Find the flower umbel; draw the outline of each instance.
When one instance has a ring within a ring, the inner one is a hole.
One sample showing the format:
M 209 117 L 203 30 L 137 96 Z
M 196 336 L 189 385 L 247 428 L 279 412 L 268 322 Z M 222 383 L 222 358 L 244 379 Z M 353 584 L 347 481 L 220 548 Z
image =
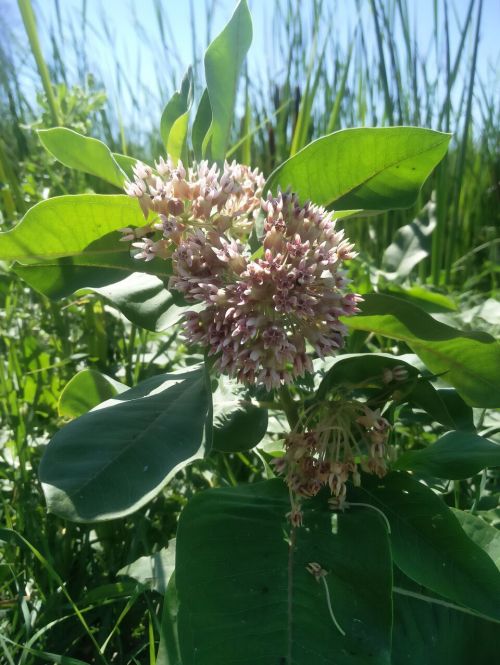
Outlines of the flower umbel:
M 315 496 L 324 487 L 328 488 L 331 496 L 329 503 L 333 509 L 342 508 L 346 499 L 346 484 L 349 479 L 355 485 L 359 485 L 361 480 L 360 470 L 383 477 L 387 471 L 387 460 L 389 453 L 387 442 L 390 431 L 390 423 L 381 416 L 379 410 L 373 411 L 364 404 L 357 401 L 339 400 L 329 402 L 316 415 L 313 410 L 303 423 L 299 422 L 296 429 L 285 437 L 285 455 L 274 460 L 275 471 L 284 476 L 290 489 L 292 509 L 288 517 L 293 526 L 301 526 L 303 519 L 301 508 L 301 500 Z
M 360 296 L 344 291 L 348 281 L 341 271 L 342 262 L 355 256 L 352 245 L 337 228 L 331 212 L 307 202 L 301 205 L 296 194 L 288 192 L 260 199 L 264 180 L 261 173 L 235 163 L 225 165 L 222 172 L 204 161 L 186 170 L 180 161 L 176 166 L 169 160 L 156 163 L 156 171 L 140 162 L 135 166 L 135 181 L 126 185 L 127 194 L 138 198 L 145 215 L 152 211 L 160 214 L 155 223 L 135 230 L 124 229 L 124 240 L 135 240 L 136 258 L 148 261 L 156 257 L 171 258 L 173 273 L 168 287 L 181 293 L 188 302 L 201 303 L 203 308 L 187 312 L 184 333 L 188 341 L 204 345 L 215 358 L 215 368 L 246 384 L 262 383 L 269 389 L 288 383 L 313 368 L 308 350 L 312 349 L 321 357 L 333 354 L 343 346 L 347 330 L 339 317 L 356 313 Z M 260 249 L 252 254 L 248 242 L 259 214 L 264 217 Z

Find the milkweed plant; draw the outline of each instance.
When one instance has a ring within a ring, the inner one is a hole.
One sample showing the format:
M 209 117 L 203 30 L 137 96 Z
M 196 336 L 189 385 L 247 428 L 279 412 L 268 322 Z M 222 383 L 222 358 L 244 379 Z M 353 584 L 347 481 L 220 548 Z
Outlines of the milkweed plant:
M 46 149 L 64 164 L 102 178 L 117 189 L 114 195 L 85 194 L 47 199 L 30 210 L 16 229 L 0 235 L 0 258 L 31 268 L 19 274 L 33 287 L 54 298 L 87 288 L 102 296 L 134 324 L 165 334 L 176 331 L 179 367 L 130 387 L 101 376 L 98 400 L 59 430 L 46 448 L 39 470 L 49 510 L 64 519 L 89 523 L 125 517 L 169 489 L 169 481 L 190 464 L 205 464 L 218 455 L 229 465 L 241 458 L 252 470 L 243 484 L 212 471 L 210 489 L 194 493 L 180 514 L 176 540 L 167 544 L 166 587 L 159 650 L 166 662 L 187 665 L 267 665 L 404 663 L 404 646 L 413 640 L 411 625 L 422 623 L 439 632 L 450 613 L 476 625 L 500 620 L 500 575 L 491 556 L 482 548 L 479 519 L 448 507 L 439 488 L 474 476 L 486 467 L 500 464 L 499 446 L 476 431 L 472 408 L 498 408 L 499 344 L 485 333 L 462 332 L 432 318 L 403 287 L 388 293 L 382 280 L 365 282 L 360 257 L 367 248 L 353 246 L 345 231 L 353 217 L 426 204 L 421 187 L 447 151 L 450 135 L 415 126 L 340 130 L 307 143 L 267 175 L 255 167 L 227 160 L 237 90 L 224 81 L 237 80 L 253 34 L 246 0 L 240 0 L 229 23 L 209 47 L 204 58 L 206 85 L 192 123 L 193 81 L 191 69 L 162 115 L 160 131 L 166 150 L 150 164 L 112 152 L 101 142 L 60 127 L 38 132 Z M 425 437 L 411 448 L 404 427 L 424 421 Z M 67 400 L 78 387 L 78 374 L 60 397 Z M 34 269 L 53 277 L 37 284 L 30 276 Z

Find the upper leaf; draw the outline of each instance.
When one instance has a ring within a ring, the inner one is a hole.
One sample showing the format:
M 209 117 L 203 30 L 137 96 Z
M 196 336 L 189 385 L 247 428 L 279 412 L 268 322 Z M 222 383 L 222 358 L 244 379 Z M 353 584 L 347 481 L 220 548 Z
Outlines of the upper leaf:
M 43 145 L 56 159 L 66 166 L 99 177 L 121 189 L 127 177 L 107 146 L 99 140 L 81 135 L 75 131 L 64 127 L 38 130 L 38 134 Z
M 204 60 L 206 81 L 212 115 L 212 121 L 207 135 L 210 139 L 211 158 L 215 161 L 220 163 L 224 160 L 228 144 L 232 123 L 239 76 L 243 62 L 252 40 L 252 21 L 246 0 L 240 0 L 231 19 L 222 31 L 212 42 L 206 51 Z
M 182 81 L 180 90 L 175 92 L 165 107 L 162 114 L 160 124 L 160 132 L 165 148 L 174 161 L 181 159 L 186 160 L 185 151 L 189 113 L 192 104 L 193 88 L 193 79 L 192 68 L 189 67 Z
M 445 155 L 451 135 L 427 129 L 411 127 L 393 127 L 389 128 L 358 128 L 342 130 L 317 139 L 275 169 L 267 181 L 265 189 L 275 193 L 279 185 L 283 189 L 290 187 L 299 194 L 301 200 L 309 199 L 316 204 L 337 210 L 366 210 L 377 211 L 409 207 L 414 203 L 423 184 L 433 169 Z
M 197 368 L 173 374 L 165 374 L 149 379 L 111 399 L 62 428 L 53 438 L 47 447 L 41 462 L 39 472 L 50 511 L 73 521 L 96 521 L 124 516 L 136 510 L 153 498 L 176 472 L 190 461 L 203 456 L 211 444 L 211 397 L 204 368 Z

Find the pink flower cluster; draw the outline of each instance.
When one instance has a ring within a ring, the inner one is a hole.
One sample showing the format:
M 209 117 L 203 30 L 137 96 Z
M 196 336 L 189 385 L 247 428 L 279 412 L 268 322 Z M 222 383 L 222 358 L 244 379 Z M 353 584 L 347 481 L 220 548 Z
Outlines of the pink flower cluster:
M 138 197 L 145 214 L 151 210 L 160 213 L 159 222 L 136 230 L 124 229 L 124 240 L 135 240 L 136 258 L 150 260 L 156 256 L 173 259 L 169 287 L 183 294 L 185 301 L 202 304 L 202 308 L 186 313 L 185 332 L 188 341 L 203 344 L 216 359 L 216 368 L 246 384 L 262 383 L 269 389 L 288 383 L 313 368 L 308 350 L 313 349 L 321 357 L 332 354 L 343 346 L 347 330 L 338 317 L 355 314 L 360 296 L 344 291 L 347 281 L 340 270 L 343 260 L 354 258 L 353 246 L 344 237 L 344 231 L 335 229 L 335 221 L 325 209 L 309 203 L 301 204 L 295 194 L 288 192 L 260 199 L 263 182 L 262 174 L 237 164 L 225 165 L 223 173 L 203 162 L 186 171 L 180 162 L 175 169 L 169 160 L 156 165 L 159 175 L 153 175 L 152 169 L 141 164 L 137 166 L 135 182 L 127 185 L 127 193 Z M 252 255 L 248 241 L 260 208 L 264 218 L 260 249 Z M 161 238 L 151 237 L 152 231 L 161 231 Z
M 338 407 L 342 411 L 337 413 L 333 402 L 330 413 L 318 423 L 301 431 L 292 432 L 285 438 L 285 455 L 273 461 L 277 472 L 284 475 L 293 497 L 292 508 L 289 518 L 294 526 L 300 526 L 302 522 L 302 512 L 300 506 L 300 499 L 314 496 L 325 486 L 329 488 L 331 495 L 330 504 L 335 508 L 342 507 L 346 497 L 346 484 L 349 479 L 356 485 L 360 484 L 360 470 L 383 477 L 387 471 L 386 460 L 388 456 L 387 440 L 390 429 L 390 423 L 381 416 L 379 410 L 373 411 L 365 405 L 355 402 L 345 402 Z

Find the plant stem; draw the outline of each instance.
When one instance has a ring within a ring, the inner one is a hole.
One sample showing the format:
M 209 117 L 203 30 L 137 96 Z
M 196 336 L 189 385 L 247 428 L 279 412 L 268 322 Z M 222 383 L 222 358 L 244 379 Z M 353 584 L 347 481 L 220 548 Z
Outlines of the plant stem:
M 280 399 L 282 408 L 285 413 L 290 426 L 293 430 L 297 424 L 299 419 L 298 412 L 298 405 L 293 399 L 287 386 L 282 386 L 279 390 Z

